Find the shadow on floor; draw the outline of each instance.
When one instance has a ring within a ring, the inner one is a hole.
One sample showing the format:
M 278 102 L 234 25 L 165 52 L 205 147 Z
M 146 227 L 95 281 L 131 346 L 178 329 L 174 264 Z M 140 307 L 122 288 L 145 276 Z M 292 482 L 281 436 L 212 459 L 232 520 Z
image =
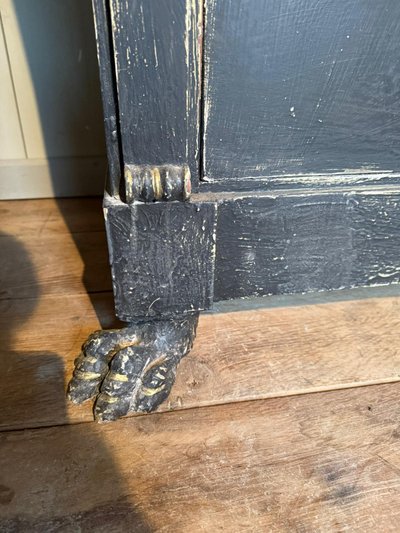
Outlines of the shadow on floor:
M 105 321 L 105 317 L 115 316 L 112 298 L 107 300 L 109 306 L 108 313 L 104 313 L 104 309 L 99 310 L 99 300 L 97 296 L 100 293 L 112 293 L 111 275 L 105 229 L 102 206 L 102 197 L 92 197 L 74 200 L 61 198 L 56 199 L 57 205 L 82 260 L 84 268 L 82 278 L 84 286 L 100 324 L 103 329 L 123 326 L 116 318 L 111 322 L 109 320 Z
M 104 130 L 93 16 L 90 0 L 65 0 L 58 2 L 51 0 L 40 0 L 33 5 L 29 0 L 13 0 L 12 7 L 15 13 L 33 88 L 41 127 L 41 135 L 47 157 L 55 197 L 80 191 L 99 191 L 106 175 L 106 164 L 97 163 L 99 168 L 89 167 L 90 177 L 86 176 L 79 182 L 85 158 L 105 160 Z M 81 204 L 89 213 L 76 211 L 76 205 L 57 199 L 58 206 L 84 263 L 83 282 L 89 295 L 112 290 L 102 208 L 100 198 L 93 198 Z M 59 163 L 64 157 L 68 159 L 69 176 L 64 176 Z M 98 239 L 85 239 L 84 233 L 97 233 Z M 27 139 L 27 151 L 32 139 Z M 96 311 L 95 300 L 91 300 Z M 98 275 L 94 279 L 93 271 Z M 77 231 L 77 221 L 80 229 Z
M 19 241 L 12 236 L 1 233 L 0 238 L 0 266 L 2 272 L 17 266 L 20 279 L 15 279 L 16 285 L 29 285 L 32 290 L 32 297 L 19 299 L 6 298 L 0 299 L 0 360 L 3 378 L 0 390 L 0 425 L 3 430 L 0 434 L 0 449 L 9 445 L 9 439 L 13 439 L 16 451 L 23 441 L 23 453 L 17 464 L 9 465 L 0 470 L 0 530 L 5 532 L 24 531 L 40 532 L 47 531 L 119 531 L 152 532 L 151 527 L 132 503 L 118 468 L 113 459 L 113 453 L 104 443 L 101 435 L 103 426 L 98 426 L 94 423 L 68 425 L 65 392 L 59 386 L 65 381 L 64 360 L 56 353 L 47 350 L 36 352 L 29 350 L 30 339 L 44 332 L 35 332 L 35 313 L 40 303 L 41 290 L 28 253 Z M 52 409 L 56 409 L 63 426 L 13 432 L 4 431 L 14 428 L 34 427 L 39 419 L 42 425 L 47 425 L 45 411 L 49 414 L 49 420 L 55 416 Z M 51 324 L 42 324 L 43 329 L 54 327 L 58 320 L 52 320 Z M 8 461 L 3 454 L 1 462 Z M 23 478 L 27 481 L 20 485 Z
M 16 451 L 22 438 L 25 451 L 16 465 L 9 465 L 3 455 L 4 472 L 0 471 L 0 531 L 120 531 L 151 532 L 151 528 L 132 502 L 113 456 L 111 441 L 106 446 L 103 427 L 92 423 L 69 425 L 65 397 L 66 380 L 63 358 L 51 349 L 57 350 L 54 330 L 63 318 L 49 311 L 43 323 L 38 324 L 35 314 L 41 303 L 41 289 L 28 252 L 13 236 L 2 234 L 0 238 L 0 267 L 18 269 L 13 278 L 16 286 L 29 284 L 32 297 L 24 299 L 7 298 L 7 288 L 0 287 L 0 359 L 3 377 L 0 395 L 0 446 L 14 439 Z M 57 158 L 74 154 L 78 165 L 80 157 L 101 155 L 103 129 L 93 20 L 90 0 L 39 1 L 33 6 L 29 0 L 14 0 L 12 5 L 16 15 L 38 107 L 46 153 L 54 158 L 49 161 L 55 193 L 61 177 L 56 175 Z M 59 200 L 58 205 L 84 263 L 83 281 L 94 308 L 98 312 L 98 293 L 112 291 L 101 201 L 99 197 L 83 203 L 96 213 L 77 212 L 69 201 Z M 36 335 L 43 337 L 44 350 L 39 352 L 30 351 L 30 338 Z M 7 429 L 52 425 L 56 418 L 62 426 L 11 432 Z M 65 113 L 63 101 L 73 102 L 73 109 Z M 98 239 L 84 239 L 84 233 L 97 233 Z M 113 314 L 104 312 L 104 302 L 99 317 Z M 71 79 L 70 72 L 78 73 L 76 79 Z M 26 481 L 22 486 L 17 484 L 25 477 Z M 67 146 L 68 154 L 59 152 Z M 106 167 L 98 171 L 105 176 Z M 76 175 L 69 178 L 76 183 Z M 101 324 L 107 328 L 113 324 Z

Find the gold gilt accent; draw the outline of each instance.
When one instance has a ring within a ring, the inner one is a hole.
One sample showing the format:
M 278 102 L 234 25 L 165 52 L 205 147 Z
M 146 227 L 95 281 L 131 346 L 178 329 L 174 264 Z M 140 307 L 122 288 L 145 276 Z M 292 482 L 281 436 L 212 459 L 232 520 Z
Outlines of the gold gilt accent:
M 138 201 L 141 202 L 166 201 L 185 201 L 189 199 L 191 192 L 191 180 L 190 169 L 188 165 L 175 165 L 171 164 L 159 165 L 140 165 L 126 164 L 124 168 L 125 192 L 125 200 L 129 203 Z
M 142 393 L 146 396 L 150 397 L 162 391 L 165 387 L 165 385 L 164 384 L 157 388 L 151 388 L 143 387 L 142 389 Z
M 126 196 L 130 198 L 133 197 L 133 178 L 132 173 L 129 167 L 125 166 L 124 170 L 125 184 L 126 192 Z
M 161 181 L 161 176 L 159 168 L 155 167 L 151 168 L 152 181 L 155 200 L 161 200 L 163 195 L 163 189 Z
M 101 396 L 101 399 L 105 402 L 110 404 L 118 402 L 119 398 L 117 397 L 113 397 L 103 393 Z
M 128 382 L 129 380 L 128 376 L 126 375 L 114 372 L 110 372 L 109 376 L 108 376 L 110 380 L 121 382 Z
M 101 373 L 89 372 L 77 370 L 75 370 L 74 375 L 77 379 L 88 381 L 100 378 L 102 375 Z

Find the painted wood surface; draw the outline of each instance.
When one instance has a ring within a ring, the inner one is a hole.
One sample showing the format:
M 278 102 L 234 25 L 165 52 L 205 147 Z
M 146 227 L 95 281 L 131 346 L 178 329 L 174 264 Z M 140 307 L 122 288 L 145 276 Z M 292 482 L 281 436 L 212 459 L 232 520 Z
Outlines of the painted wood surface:
M 244 403 L 175 413 L 150 415 L 103 426 L 88 424 L 1 434 L 0 528 L 4 531 L 112 531 L 129 530 L 137 532 L 252 531 L 290 532 L 295 531 L 365 532 L 378 530 L 392 532 L 398 531 L 400 493 L 398 424 L 400 383 L 343 391 Z
M 106 190 L 109 195 L 114 196 L 119 196 L 120 184 L 122 170 L 122 145 L 120 131 L 118 99 L 116 81 L 116 77 L 112 39 L 111 21 L 109 4 L 108 0 L 92 0 L 96 39 L 98 63 L 99 67 L 104 120 L 104 124 L 108 164 L 108 176 L 106 184 Z
M 137 202 L 128 205 L 108 197 L 104 204 L 104 209 L 109 247 L 116 311 L 118 317 L 127 322 L 139 318 L 190 312 L 207 309 L 212 306 L 215 256 L 216 205 L 212 202 L 178 202 L 174 201 L 150 203 L 148 204 Z
M 307 174 L 330 173 L 347 169 L 362 171 L 381 170 L 399 170 L 399 95 L 397 88 L 400 79 L 399 56 L 400 3 L 396 0 L 341 0 L 333 2 L 329 0 L 205 0 L 205 19 L 204 176 L 214 180 L 224 180 L 224 186 L 234 190 L 242 178 L 253 177 L 253 188 L 259 177 L 279 175 L 293 179 L 293 174 Z
M 234 197 L 218 206 L 218 217 L 214 300 L 253 295 L 292 293 L 355 285 L 377 285 L 391 282 L 398 283 L 397 252 L 400 246 L 398 242 L 398 194 L 388 191 L 377 193 L 300 195 Z M 65 200 L 56 203 L 38 200 L 30 204 L 10 202 L 4 203 L 2 209 L 3 231 L 13 230 L 15 221 L 24 226 L 20 230 L 31 237 L 27 242 L 32 265 L 30 272 L 39 272 L 45 281 L 42 288 L 43 294 L 65 293 L 71 290 L 82 292 L 86 291 L 82 274 L 90 291 L 111 291 L 108 257 L 100 200 L 82 200 L 72 202 Z M 20 285 L 19 268 L 25 268 L 17 257 L 18 268 L 3 266 L 3 271 L 8 273 L 3 279 L 2 288 L 9 297 L 27 297 L 31 294 L 28 281 Z M 82 218 L 88 226 L 76 230 L 75 221 L 78 216 L 69 205 L 84 213 Z M 60 210 L 74 229 L 73 237 L 67 235 L 68 225 L 62 222 Z M 27 222 L 24 205 L 29 205 L 31 222 Z M 53 250 L 52 254 L 45 253 L 50 244 Z M 66 232 L 60 240 L 59 231 Z
M 193 183 L 197 183 L 199 172 L 199 108 L 201 79 L 200 70 L 202 15 L 201 2 L 197 0 L 148 0 L 144 2 L 137 0 L 110 0 L 119 102 L 121 131 L 124 163 L 140 165 L 189 164 Z
M 102 282 L 108 270 L 100 200 L 82 199 L 78 200 L 39 200 L 1 203 L 0 219 L 2 229 L 0 264 L 2 275 L 0 289 L 0 358 L 5 378 L 0 389 L 0 430 L 78 423 L 92 420 L 91 403 L 79 407 L 66 402 L 65 390 L 82 343 L 93 330 L 121 326 L 115 319 L 110 279 L 107 285 Z M 282 396 L 379 383 L 398 381 L 400 374 L 397 336 L 400 324 L 399 288 L 393 286 L 328 293 L 274 297 L 216 304 L 213 313 L 202 314 L 193 351 L 182 362 L 169 400 L 161 410 L 177 410 L 278 396 Z M 101 246 L 100 235 L 104 238 L 102 258 L 93 252 Z
M 218 202 L 218 217 L 214 296 L 215 301 L 229 298 L 340 289 L 361 286 L 382 285 L 400 282 L 400 272 L 398 264 L 400 241 L 399 195 L 397 189 L 381 189 L 372 190 L 326 192 L 295 192 L 283 191 L 277 194 L 215 195 Z
M 387 184 L 397 179 L 397 94 L 395 89 L 398 42 L 395 31 L 400 22 L 400 9 L 394 0 L 369 1 L 360 6 L 358 0 L 342 0 L 334 5 L 326 0 L 232 2 L 215 0 L 205 1 L 205 42 L 202 122 L 198 114 L 199 86 L 199 46 L 201 14 L 198 3 L 181 0 L 171 5 L 164 1 L 111 0 L 111 18 L 124 162 L 129 165 L 189 163 L 197 178 L 198 151 L 191 152 L 200 125 L 202 132 L 203 181 L 220 179 L 220 190 L 202 198 L 218 206 L 214 301 L 242 297 L 330 290 L 400 282 L 397 255 L 399 240 L 398 193 Z M 213 298 L 204 298 L 204 287 L 213 288 L 212 270 L 207 245 L 188 247 L 187 254 L 179 255 L 186 217 L 189 229 L 195 227 L 188 209 L 176 206 L 131 206 L 121 219 L 109 212 L 108 233 L 118 316 L 128 321 L 134 317 L 207 308 Z M 251 192 L 236 196 L 225 193 L 244 177 L 247 189 L 253 179 L 254 190 L 268 186 L 268 179 L 256 180 L 273 173 L 290 186 L 296 186 L 294 173 L 308 192 L 281 191 L 276 196 Z M 181 280 L 190 262 L 202 300 L 185 283 L 164 283 L 172 271 L 176 275 L 175 259 L 182 257 Z M 342 184 L 335 193 L 310 191 L 315 180 L 317 187 Z M 346 184 L 360 188 L 358 194 L 344 188 Z M 168 232 L 180 236 L 169 240 Z M 148 227 L 161 228 L 149 234 Z M 173 264 L 167 260 L 173 250 Z M 200 269 L 192 268 L 197 260 Z

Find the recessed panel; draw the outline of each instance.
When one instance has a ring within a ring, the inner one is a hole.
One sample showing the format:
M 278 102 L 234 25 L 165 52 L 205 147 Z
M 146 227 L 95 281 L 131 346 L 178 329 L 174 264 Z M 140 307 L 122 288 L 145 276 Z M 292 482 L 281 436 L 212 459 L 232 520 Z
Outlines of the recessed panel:
M 377 170 L 400 170 L 400 2 L 396 0 L 206 0 L 204 126 L 204 176 L 216 180 L 230 180 L 254 177 L 340 172 L 350 170 L 366 172 Z

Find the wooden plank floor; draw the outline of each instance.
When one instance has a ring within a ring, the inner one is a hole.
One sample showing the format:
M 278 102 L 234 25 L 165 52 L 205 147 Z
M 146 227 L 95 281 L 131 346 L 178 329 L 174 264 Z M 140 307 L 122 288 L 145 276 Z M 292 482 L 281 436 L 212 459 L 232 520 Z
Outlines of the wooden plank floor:
M 0 392 L 0 531 L 144 531 L 148 532 L 251 531 L 398 531 L 400 495 L 400 365 L 398 333 L 400 324 L 399 287 L 221 303 L 201 318 L 195 349 L 183 362 L 169 401 L 156 414 L 127 418 L 114 424 L 100 425 L 93 422 L 90 403 L 78 408 L 65 401 L 65 388 L 74 360 L 84 339 L 94 328 L 115 326 L 100 199 L 8 201 L 0 204 L 0 357 L 2 373 Z

